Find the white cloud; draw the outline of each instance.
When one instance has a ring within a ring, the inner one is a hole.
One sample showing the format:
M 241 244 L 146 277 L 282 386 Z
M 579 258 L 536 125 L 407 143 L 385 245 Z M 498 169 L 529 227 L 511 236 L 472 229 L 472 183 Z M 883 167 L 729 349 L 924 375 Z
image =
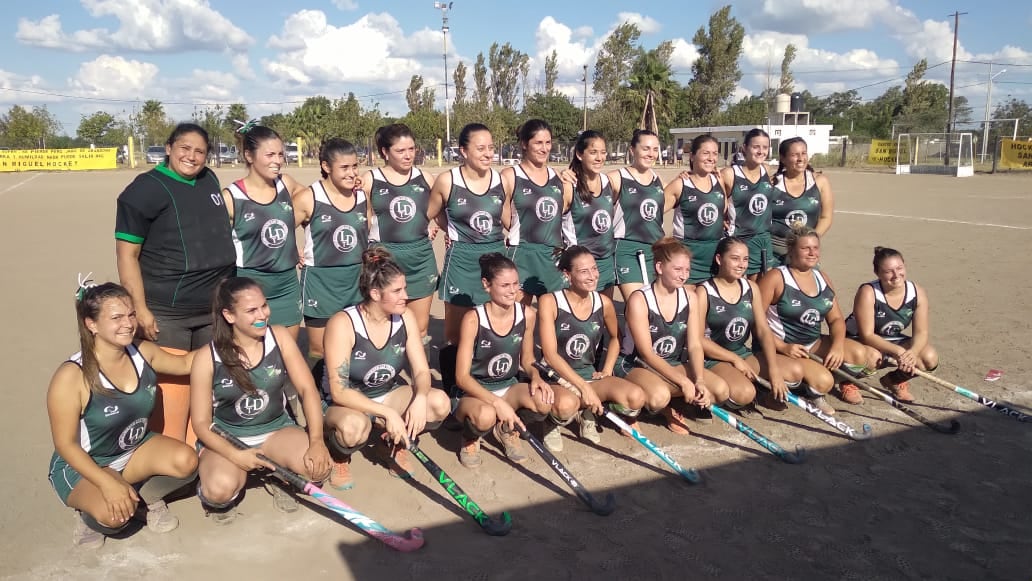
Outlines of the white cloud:
M 630 22 L 636 25 L 642 34 L 651 34 L 659 32 L 661 28 L 660 24 L 657 20 L 639 13 L 629 12 L 622 12 L 617 15 L 616 21 L 614 24 L 614 28 L 624 23 Z
M 254 80 L 256 76 L 250 64 L 249 56 L 245 53 L 230 54 L 230 61 L 234 71 L 241 79 L 250 80 Z
M 892 0 L 866 0 L 862 2 L 851 2 L 839 0 L 741 0 L 735 4 L 735 13 L 752 29 L 812 34 L 870 27 L 874 21 L 885 19 L 896 7 L 896 2 Z
M 151 95 L 155 90 L 155 80 L 160 69 L 152 63 L 126 59 L 122 57 L 104 54 L 91 61 L 82 63 L 75 77 L 68 79 L 69 87 L 80 96 L 135 99 L 143 95 Z
M 585 25 L 586 26 L 580 26 L 573 30 L 573 37 L 578 38 L 591 38 L 594 34 L 593 28 Z
M 119 28 L 114 31 L 104 28 L 87 29 L 65 32 L 59 14 L 52 14 L 37 21 L 19 18 L 16 37 L 22 44 L 76 52 L 91 50 L 110 51 L 114 49 L 139 52 L 180 52 L 194 50 L 244 50 L 253 43 L 252 38 L 220 13 L 211 8 L 207 0 L 79 0 L 90 15 L 98 19 L 110 17 L 119 20 Z
M 672 40 L 674 48 L 670 58 L 670 64 L 672 69 L 676 72 L 685 72 L 689 71 L 699 55 L 698 51 L 695 45 L 682 38 Z
M 332 3 L 339 9 L 345 11 L 354 11 L 358 9 L 358 3 L 353 0 L 332 0 Z
M 0 103 L 7 104 L 21 104 L 26 107 L 30 103 L 43 103 L 60 101 L 61 98 L 45 94 L 48 90 L 44 79 L 38 75 L 24 75 L 0 69 L 0 88 L 13 90 L 0 90 Z

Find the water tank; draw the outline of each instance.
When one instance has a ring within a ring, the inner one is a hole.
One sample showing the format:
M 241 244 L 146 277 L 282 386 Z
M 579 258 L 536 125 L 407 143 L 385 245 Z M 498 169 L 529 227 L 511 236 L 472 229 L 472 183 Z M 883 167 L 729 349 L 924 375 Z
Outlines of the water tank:
M 782 93 L 775 96 L 775 113 L 788 113 L 790 110 L 791 95 Z
M 791 112 L 802 112 L 804 109 L 804 102 L 803 98 L 802 93 L 797 92 L 791 94 L 790 109 Z

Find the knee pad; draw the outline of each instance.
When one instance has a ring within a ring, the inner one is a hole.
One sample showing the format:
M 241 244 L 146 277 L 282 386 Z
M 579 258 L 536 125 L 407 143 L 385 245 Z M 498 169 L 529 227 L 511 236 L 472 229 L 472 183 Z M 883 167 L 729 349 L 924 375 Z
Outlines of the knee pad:
M 216 511 L 228 509 L 233 505 L 241 492 L 238 491 L 227 501 L 223 503 L 216 503 L 209 500 L 203 496 L 202 489 L 200 481 L 197 482 L 196 493 L 203 507 L 205 507 L 217 510 Z
M 79 513 L 82 520 L 89 528 L 106 536 L 111 536 L 116 534 L 123 530 L 129 524 L 128 522 L 117 528 L 108 527 L 101 524 L 93 517 L 88 513 L 84 511 L 80 511 Z
M 352 447 L 348 447 L 339 442 L 334 430 L 328 430 L 325 435 L 326 444 L 330 451 L 342 456 L 349 456 L 360 450 L 366 445 L 366 440 Z
M 732 397 L 728 397 L 725 401 L 720 403 L 721 406 L 732 410 L 739 410 L 746 406 L 734 401 Z
M 641 411 L 640 409 L 630 409 L 615 402 L 608 402 L 607 406 L 609 410 L 619 415 L 633 418 L 634 417 L 638 416 Z
M 480 430 L 472 423 L 471 419 L 467 417 L 464 421 L 464 425 L 462 431 L 464 438 L 468 440 L 476 440 L 481 438 L 491 430 Z
M 543 421 L 552 414 L 546 413 L 539 413 L 525 408 L 517 410 L 517 415 L 524 424 L 534 423 Z

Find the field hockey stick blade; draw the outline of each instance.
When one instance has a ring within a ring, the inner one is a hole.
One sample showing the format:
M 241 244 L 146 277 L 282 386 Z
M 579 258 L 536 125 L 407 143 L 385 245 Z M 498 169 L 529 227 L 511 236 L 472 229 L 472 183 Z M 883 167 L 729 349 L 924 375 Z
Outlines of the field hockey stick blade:
M 257 457 L 273 467 L 274 475 L 315 500 L 374 538 L 394 549 L 403 552 L 415 551 L 424 545 L 423 532 L 418 528 L 412 528 L 403 535 L 391 531 L 379 523 L 354 509 L 298 474 L 274 462 L 261 453 Z M 212 432 L 227 440 L 231 445 L 241 450 L 250 449 L 245 443 L 216 424 L 212 424 L 210 428 Z
M 927 380 L 935 385 L 952 390 L 958 394 L 983 406 L 1014 418 L 1021 422 L 1032 422 L 1032 417 L 1014 408 L 1013 404 L 991 399 L 960 386 L 949 382 L 927 372 L 915 368 L 912 373 Z M 898 362 L 890 356 L 884 356 L 885 362 L 898 367 Z
M 708 408 L 712 414 L 740 432 L 785 462 L 791 464 L 799 464 L 804 462 L 806 454 L 803 447 L 797 445 L 794 453 L 787 451 L 776 443 L 743 422 L 732 416 L 730 413 L 716 405 L 710 405 Z
M 481 528 L 487 534 L 491 536 L 506 536 L 511 530 L 512 526 L 511 515 L 507 512 L 502 512 L 500 519 L 494 519 L 481 509 L 479 505 L 470 498 L 456 482 L 452 479 L 431 459 L 420 449 L 415 441 L 409 441 L 408 446 L 409 450 L 434 478 L 456 502 Z
M 873 436 L 873 428 L 868 424 L 864 423 L 862 426 L 862 432 L 860 434 L 853 428 L 844 422 L 826 414 L 817 407 L 806 400 L 788 391 L 786 395 L 786 400 L 790 403 L 800 408 L 854 440 L 866 440 Z M 754 381 L 763 387 L 772 391 L 770 383 L 766 380 L 756 375 Z
M 604 503 L 600 503 L 594 496 L 583 487 L 580 483 L 553 454 L 543 447 L 541 442 L 528 431 L 517 424 L 515 428 L 522 439 L 526 440 L 530 445 L 542 458 L 556 474 L 560 476 L 570 487 L 584 504 L 594 513 L 601 516 L 606 516 L 612 513 L 616 508 L 615 499 L 612 493 L 608 493 Z
M 615 413 L 606 409 L 604 416 L 667 464 L 686 480 L 694 484 L 700 483 L 702 479 L 698 471 L 693 468 L 686 469 L 682 467 L 670 456 L 637 430 L 633 428 Z M 575 387 L 553 370 L 539 361 L 535 361 L 533 365 L 550 381 L 557 383 L 579 394 Z

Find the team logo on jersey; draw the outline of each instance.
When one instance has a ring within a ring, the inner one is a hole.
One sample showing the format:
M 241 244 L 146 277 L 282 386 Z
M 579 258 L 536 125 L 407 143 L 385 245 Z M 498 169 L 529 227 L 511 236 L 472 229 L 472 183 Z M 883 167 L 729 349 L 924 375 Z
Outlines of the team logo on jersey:
M 108 405 L 110 406 L 105 406 L 103 410 L 105 417 L 110 417 L 119 414 L 120 410 L 117 405 Z
M 657 202 L 651 199 L 647 199 L 640 204 L 639 209 L 640 216 L 647 221 L 655 221 L 659 212 L 659 207 Z
M 728 324 L 725 329 L 725 336 L 728 341 L 735 342 L 742 340 L 744 338 L 749 326 L 748 321 L 742 317 L 734 317 Z
M 597 210 L 592 216 L 591 224 L 594 231 L 598 234 L 605 234 L 612 228 L 612 219 L 609 213 L 605 210 Z
M 147 433 L 148 418 L 138 418 L 132 422 L 125 428 L 123 429 L 118 438 L 118 444 L 120 449 L 125 451 L 133 448 L 139 444 Z
M 697 196 L 693 195 L 689 195 L 687 199 L 688 199 L 689 202 L 694 202 L 697 200 Z
M 261 231 L 261 239 L 263 244 L 269 248 L 274 249 L 282 247 L 287 242 L 289 230 L 286 223 L 278 219 L 271 219 L 264 224 Z
M 794 307 L 800 307 L 801 305 L 801 301 L 796 299 L 792 299 L 791 302 L 791 306 Z
M 549 222 L 556 218 L 559 213 L 558 203 L 552 198 L 539 198 L 535 204 L 535 213 L 539 221 L 544 222 Z
M 353 354 L 355 359 L 358 360 L 365 360 L 367 355 L 364 351 L 358 350 L 360 351 L 355 351 Z
M 513 361 L 512 356 L 508 354 L 499 354 L 490 359 L 487 366 L 488 375 L 492 378 L 501 378 L 508 374 L 512 367 Z
M 719 215 L 719 211 L 717 207 L 714 203 L 704 203 L 699 209 L 697 213 L 697 217 L 700 224 L 704 226 L 711 226 L 717 222 Z
M 657 333 L 658 331 L 658 327 L 654 325 L 650 325 L 649 329 L 650 333 Z
M 726 308 L 722 305 L 715 305 L 714 309 L 716 313 L 721 313 L 725 312 Z
M 349 225 L 342 225 L 335 230 L 332 237 L 334 247 L 340 252 L 345 253 L 349 253 L 357 247 L 358 239 L 358 235 L 355 229 Z
M 656 340 L 653 344 L 653 351 L 659 356 L 663 358 L 667 358 L 673 355 L 677 342 L 674 337 L 667 335 Z
M 306 299 L 306 306 L 313 308 L 317 308 L 318 306 L 318 300 L 316 299 L 315 299 L 310 298 Z
M 233 380 L 230 378 L 224 378 L 220 380 L 220 384 L 222 388 L 229 388 L 233 386 L 234 384 Z
M 748 186 L 746 185 L 739 185 L 739 191 L 744 191 L 748 190 Z
M 631 195 L 635 194 L 639 193 L 638 192 L 637 188 L 632 186 L 627 189 L 627 193 Z
M 587 351 L 590 346 L 590 341 L 586 334 L 580 333 L 570 338 L 566 343 L 565 347 L 565 351 L 568 357 L 575 360 L 579 360 Z
M 474 213 L 469 220 L 469 224 L 472 229 L 480 234 L 485 235 L 490 234 L 493 228 L 493 219 L 489 212 L 481 210 Z
M 459 199 L 458 197 L 457 204 L 458 206 L 462 206 L 467 204 L 467 202 L 466 198 L 462 197 L 460 197 Z
M 785 220 L 785 224 L 791 227 L 797 223 L 798 223 L 804 226 L 806 225 L 808 220 L 805 211 L 801 210 L 793 210 L 786 215 Z
M 890 321 L 890 322 L 881 327 L 879 334 L 883 336 L 893 337 L 901 335 L 904 329 L 904 325 L 898 321 Z
M 481 340 L 480 344 L 480 348 L 483 349 L 490 349 L 493 343 L 489 340 Z
M 244 221 L 247 222 L 254 220 L 255 216 L 254 212 L 244 212 L 243 217 Z
M 525 195 L 529 195 L 532 193 L 532 189 L 528 187 L 524 187 L 526 188 L 523 188 L 521 193 Z
M 396 376 L 396 371 L 394 367 L 388 364 L 381 364 L 374 367 L 367 372 L 363 378 L 363 383 L 370 388 L 377 388 L 383 386 Z
M 819 326 L 821 321 L 821 314 L 815 309 L 810 308 L 806 310 L 800 317 L 799 321 L 808 326 L 814 327 L 815 326 Z
M 757 193 L 750 198 L 748 207 L 751 214 L 755 216 L 761 216 L 766 210 L 768 203 L 767 197 L 763 194 Z
M 320 215 L 320 222 L 323 223 L 328 223 L 332 221 L 332 217 L 329 215 L 324 214 Z
M 267 407 L 270 398 L 267 392 L 258 388 L 254 394 L 246 393 L 238 398 L 235 404 L 235 409 L 238 416 L 245 419 L 250 419 L 258 416 Z
M 381 188 L 377 190 L 377 194 L 381 195 L 385 195 L 390 193 L 390 189 L 388 188 Z
M 569 331 L 571 327 L 568 323 L 561 323 L 560 326 L 560 331 Z
M 404 196 L 399 196 L 390 201 L 389 210 L 391 216 L 396 222 L 403 223 L 411 221 L 416 216 L 416 204 L 410 197 Z
M 876 318 L 884 318 L 887 316 L 886 312 L 882 311 L 878 310 L 880 311 L 876 311 Z

